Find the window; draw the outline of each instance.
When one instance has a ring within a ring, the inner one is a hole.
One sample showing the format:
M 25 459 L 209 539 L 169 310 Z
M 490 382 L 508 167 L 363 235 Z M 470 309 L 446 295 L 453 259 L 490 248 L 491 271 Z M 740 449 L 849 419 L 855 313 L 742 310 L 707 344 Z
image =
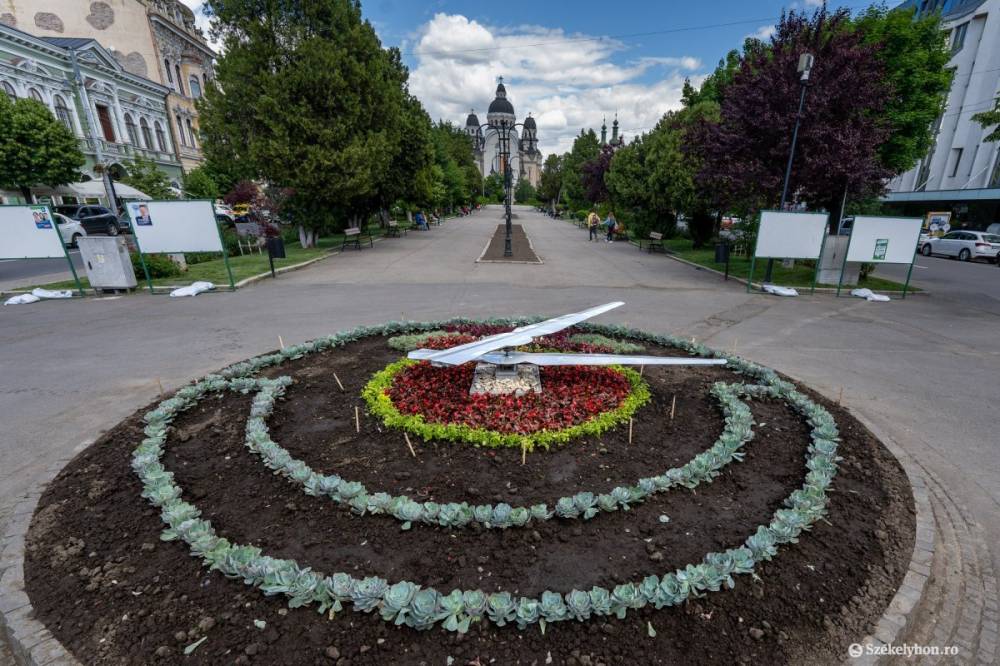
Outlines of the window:
M 44 102 L 41 93 L 35 88 L 29 88 L 29 97 L 39 102 Z
M 958 172 L 962 157 L 963 152 L 963 148 L 957 148 L 952 150 L 953 156 L 953 165 L 951 173 L 951 177 L 956 177 Z
M 13 87 L 10 83 L 6 81 L 2 81 L 0 84 L 4 93 L 9 97 L 12 102 L 17 100 L 17 96 L 15 91 Z
M 154 149 L 151 132 L 148 122 L 145 118 L 140 118 L 140 128 L 144 147 L 151 150 Z
M 181 95 L 185 94 L 179 64 L 175 64 L 176 83 L 179 91 Z
M 170 63 L 169 59 L 164 59 L 164 64 L 168 83 L 172 85 L 173 83 L 173 76 L 171 70 Z
M 97 104 L 95 108 L 98 117 L 98 121 L 101 127 L 105 140 L 111 142 L 116 142 L 115 134 L 110 112 L 108 107 L 103 105 Z
M 56 117 L 61 122 L 72 132 L 74 131 L 72 119 L 68 108 L 62 96 L 56 95 L 54 98 L 54 104 Z
M 159 151 L 163 152 L 167 152 L 165 136 L 162 126 L 158 120 L 154 124 L 156 140 Z
M 133 118 L 130 114 L 126 113 L 124 117 L 126 129 L 130 143 L 136 146 L 139 146 L 139 141 L 136 127 Z
M 958 52 L 963 48 L 969 22 L 967 22 L 958 26 L 953 30 L 951 50 L 951 53 L 954 54 Z
M 176 122 L 177 132 L 180 142 L 182 146 L 187 146 L 187 141 L 185 135 L 183 123 L 180 115 L 175 115 Z
M 191 146 L 197 148 L 196 134 L 194 130 L 190 119 L 187 119 L 186 122 L 188 132 L 191 143 Z
M 196 99 L 200 98 L 201 94 L 201 87 L 197 75 L 192 75 L 189 79 L 189 90 L 192 98 Z

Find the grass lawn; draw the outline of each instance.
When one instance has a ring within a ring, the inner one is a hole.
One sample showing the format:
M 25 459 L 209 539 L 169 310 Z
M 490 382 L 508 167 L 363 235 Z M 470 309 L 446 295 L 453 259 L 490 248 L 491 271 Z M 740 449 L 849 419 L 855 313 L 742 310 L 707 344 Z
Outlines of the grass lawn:
M 188 270 L 179 276 L 153 279 L 154 286 L 186 285 L 198 281 L 208 281 L 214 283 L 217 288 L 227 288 L 229 283 L 228 275 L 220 253 L 219 259 L 189 265 Z M 300 263 L 322 256 L 341 247 L 344 239 L 343 234 L 334 234 L 319 238 L 316 248 L 304 249 L 300 247 L 297 241 L 285 242 L 286 258 L 274 260 L 275 269 Z M 270 271 L 268 257 L 266 251 L 261 254 L 238 255 L 229 258 L 229 262 L 235 282 Z M 72 280 L 67 280 L 48 284 L 27 286 L 22 289 L 31 289 L 37 287 L 49 289 L 75 289 L 76 285 Z M 147 286 L 144 275 L 137 271 L 138 288 L 143 288 Z M 370 228 L 371 235 L 376 238 L 384 234 L 376 225 Z M 80 271 L 80 281 L 84 288 L 90 287 L 83 271 Z M 400 227 L 406 229 L 411 228 L 409 223 L 402 221 Z
M 723 272 L 726 265 L 715 263 L 714 245 L 696 250 L 692 248 L 693 241 L 686 239 L 669 239 L 663 241 L 666 248 L 678 257 L 699 265 Z M 789 269 L 782 266 L 780 261 L 775 261 L 773 269 L 773 284 L 784 286 L 801 287 L 811 287 L 814 271 L 813 267 L 804 265 L 802 261 L 796 261 L 794 267 Z M 902 291 L 903 284 L 874 276 L 870 276 L 860 282 L 859 287 L 866 287 L 875 291 Z M 749 258 L 730 254 L 730 275 L 745 279 L 749 273 L 750 263 Z M 765 274 L 767 259 L 756 261 L 753 281 L 758 282 L 762 281 Z M 817 283 L 817 287 L 836 287 L 836 285 L 827 285 Z M 920 291 L 911 285 L 907 291 Z

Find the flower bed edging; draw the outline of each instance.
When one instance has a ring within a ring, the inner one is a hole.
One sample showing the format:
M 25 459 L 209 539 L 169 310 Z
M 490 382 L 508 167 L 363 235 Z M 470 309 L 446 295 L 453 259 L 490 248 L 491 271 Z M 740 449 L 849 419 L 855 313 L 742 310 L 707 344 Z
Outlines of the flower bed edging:
M 546 591 L 539 598 L 515 597 L 509 592 L 487 594 L 478 590 L 453 590 L 448 596 L 405 580 L 392 584 L 379 577 L 356 578 L 343 572 L 327 576 L 300 567 L 294 560 L 271 558 L 254 546 L 233 544 L 217 535 L 210 522 L 201 518 L 198 508 L 180 499 L 182 492 L 161 462 L 168 426 L 179 411 L 188 408 L 206 392 L 223 388 L 224 376 L 213 375 L 192 386 L 185 387 L 146 415 L 145 438 L 134 453 L 132 465 L 144 486 L 142 495 L 161 510 L 161 517 L 168 526 L 162 539 L 181 539 L 212 569 L 261 589 L 266 595 L 281 594 L 289 597 L 289 607 L 317 604 L 320 612 L 337 612 L 348 602 L 355 611 L 371 612 L 377 609 L 384 620 L 425 630 L 439 623 L 447 630 L 465 632 L 471 623 L 487 618 L 500 626 L 514 622 L 521 629 L 537 622 L 544 633 L 546 622 L 589 619 L 592 615 L 625 617 L 628 611 L 649 605 L 658 608 L 680 604 L 689 597 L 735 585 L 734 574 L 753 573 L 755 564 L 772 558 L 781 544 L 792 543 L 826 512 L 826 493 L 836 472 L 838 431 L 832 415 L 770 370 L 733 357 L 733 364 L 740 372 L 760 380 L 760 384 L 743 387 L 751 396 L 783 399 L 804 416 L 811 427 L 806 459 L 807 473 L 804 485 L 789 496 L 768 525 L 761 525 L 740 547 L 707 554 L 703 561 L 661 576 L 653 575 L 609 589 L 600 587 L 563 593 Z M 334 336 L 228 368 L 228 376 L 237 379 L 259 369 L 311 351 L 347 342 L 350 336 L 380 334 L 399 324 L 351 330 L 344 337 Z M 700 345 L 683 346 L 693 353 L 730 358 Z M 632 336 L 668 345 L 671 339 L 636 332 Z M 628 330 L 605 326 L 611 332 Z

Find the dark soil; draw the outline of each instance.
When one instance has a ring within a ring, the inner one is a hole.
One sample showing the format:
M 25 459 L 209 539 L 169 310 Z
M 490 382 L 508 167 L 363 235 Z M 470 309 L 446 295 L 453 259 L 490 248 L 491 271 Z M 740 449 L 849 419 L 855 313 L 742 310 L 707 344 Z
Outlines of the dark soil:
M 835 478 L 829 516 L 757 571 L 761 581 L 739 576 L 735 590 L 713 593 L 678 608 L 640 611 L 623 620 L 557 623 L 545 631 L 481 624 L 463 638 L 438 629 L 422 633 L 349 611 L 331 620 L 308 609 L 287 609 L 284 601 L 203 569 L 182 543 L 158 541 L 163 525 L 129 466 L 131 451 L 141 438 L 141 410 L 75 458 L 46 490 L 29 533 L 26 572 L 29 593 L 40 620 L 84 663 L 169 663 L 181 660 L 184 647 L 208 637 L 186 660 L 203 663 L 445 664 L 450 655 L 456 664 L 554 664 L 764 663 L 841 662 L 847 646 L 869 633 L 902 579 L 913 543 L 913 511 L 908 484 L 897 462 L 856 420 L 829 403 L 843 435 L 841 472 Z M 746 460 L 732 463 L 714 483 L 662 495 L 628 512 L 602 514 L 589 522 L 553 520 L 530 529 L 449 531 L 420 524 L 405 532 L 391 516 L 353 516 L 327 499 L 307 497 L 297 485 L 269 473 L 242 444 L 250 397 L 229 394 L 205 401 L 177 419 L 163 460 L 185 492 L 223 536 L 327 573 L 338 571 L 410 580 L 448 592 L 454 587 L 509 590 L 521 594 L 615 584 L 699 561 L 705 552 L 738 545 L 802 483 L 808 431 L 801 419 L 783 404 L 753 401 L 757 437 L 746 446 Z M 363 415 L 360 434 L 355 431 L 354 406 L 364 406 L 357 394 L 372 373 L 398 357 L 380 337 L 269 369 L 268 375 L 288 374 L 296 380 L 270 420 L 274 439 L 319 471 L 362 481 L 371 489 L 442 501 L 537 503 L 587 489 L 598 493 L 683 463 L 715 441 L 723 420 L 708 391 L 713 381 L 740 379 L 721 368 L 645 368 L 654 400 L 637 413 L 630 445 L 627 427 L 531 455 L 522 467 L 519 450 L 480 450 L 461 444 L 430 444 L 411 437 L 418 455 L 412 458 L 401 435 Z M 675 419 L 668 414 L 676 394 Z
M 504 256 L 506 229 L 505 224 L 500 224 L 493 235 L 487 248 L 483 255 L 479 258 L 478 262 L 504 262 L 527 263 L 542 263 L 541 259 L 536 255 L 524 230 L 522 225 L 512 224 L 512 239 L 511 244 L 512 256 L 508 257 Z

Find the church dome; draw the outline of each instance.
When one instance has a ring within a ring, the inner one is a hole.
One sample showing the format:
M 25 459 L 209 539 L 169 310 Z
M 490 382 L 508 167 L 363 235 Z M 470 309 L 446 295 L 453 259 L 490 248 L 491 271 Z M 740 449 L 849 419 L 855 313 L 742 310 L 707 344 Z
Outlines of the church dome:
M 524 130 L 533 130 L 537 129 L 535 119 L 529 115 L 529 116 L 524 122 Z
M 514 115 L 514 108 L 510 101 L 504 98 L 498 97 L 489 105 L 488 113 L 504 113 Z
M 466 124 L 467 127 L 478 127 L 480 124 L 479 120 L 477 116 L 474 112 L 470 111 L 470 113 L 467 117 Z

